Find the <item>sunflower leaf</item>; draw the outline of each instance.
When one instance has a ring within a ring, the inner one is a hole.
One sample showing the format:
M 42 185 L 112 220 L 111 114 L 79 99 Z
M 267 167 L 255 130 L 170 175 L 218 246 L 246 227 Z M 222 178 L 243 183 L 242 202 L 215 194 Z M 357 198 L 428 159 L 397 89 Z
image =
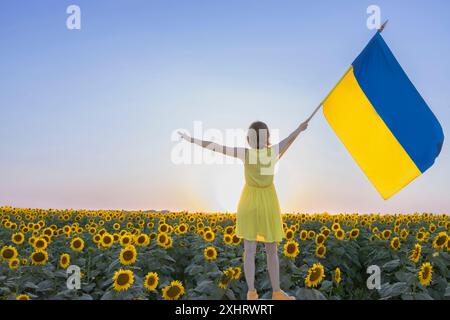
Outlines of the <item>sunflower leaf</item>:
M 450 295 L 450 285 L 448 285 L 445 291 L 444 297 L 445 295 L 445 297 L 449 297 Z
M 24 284 L 24 288 L 30 289 L 34 289 L 35 290 L 40 288 L 37 285 L 30 281 L 28 281 Z
M 109 289 L 108 291 L 106 291 L 100 299 L 101 300 L 114 300 L 114 298 L 112 293 Z
M 106 270 L 106 273 L 110 273 L 113 270 L 120 266 L 120 262 L 119 259 L 116 259 L 112 262 L 111 262 Z
M 434 300 L 429 294 L 425 292 L 420 292 L 422 293 L 418 293 L 414 295 L 414 299 L 417 300 Z
M 380 290 L 379 291 L 381 298 L 389 298 L 398 296 L 406 292 L 408 288 L 408 284 L 404 282 L 399 282 L 392 284 L 392 285 L 388 283 L 383 284 Z
M 296 290 L 295 297 L 296 295 L 297 299 L 304 300 L 327 300 L 325 296 L 319 291 L 315 289 L 300 288 Z
M 227 297 L 231 300 L 236 300 L 236 297 L 234 293 L 231 289 L 227 289 L 225 294 L 226 294 Z
M 397 268 L 399 267 L 400 263 L 400 259 L 395 259 L 385 263 L 382 267 L 382 271 L 392 272 L 393 271 Z
M 321 288 L 320 289 L 324 291 L 326 291 L 330 289 L 332 285 L 332 282 L 328 280 L 324 280 L 321 285 Z
M 194 290 L 200 293 L 206 294 L 211 292 L 217 288 L 214 282 L 210 280 L 202 280 L 204 281 L 200 282 Z
M 75 299 L 76 300 L 93 300 L 93 297 L 91 295 L 87 294 L 83 294 L 83 295 Z
M 83 291 L 87 293 L 91 292 L 95 287 L 97 285 L 94 283 L 89 283 L 91 284 L 83 285 L 82 287 Z
M 37 290 L 41 292 L 51 290 L 54 285 L 54 282 L 51 280 L 44 280 L 38 284 L 38 288 Z

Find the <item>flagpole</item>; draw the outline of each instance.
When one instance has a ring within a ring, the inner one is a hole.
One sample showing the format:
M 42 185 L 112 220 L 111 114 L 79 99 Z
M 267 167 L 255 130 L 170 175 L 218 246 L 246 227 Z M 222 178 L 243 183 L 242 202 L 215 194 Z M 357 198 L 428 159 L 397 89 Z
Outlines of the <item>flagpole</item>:
M 331 94 L 338 85 L 349 71 L 352 67 L 351 65 L 344 74 L 335 85 L 329 92 L 328 94 L 320 103 L 315 109 L 305 122 L 308 123 L 315 115 L 320 109 L 325 101 L 326 101 Z M 386 20 L 383 24 L 378 30 L 378 32 L 382 33 L 384 30 L 389 20 Z

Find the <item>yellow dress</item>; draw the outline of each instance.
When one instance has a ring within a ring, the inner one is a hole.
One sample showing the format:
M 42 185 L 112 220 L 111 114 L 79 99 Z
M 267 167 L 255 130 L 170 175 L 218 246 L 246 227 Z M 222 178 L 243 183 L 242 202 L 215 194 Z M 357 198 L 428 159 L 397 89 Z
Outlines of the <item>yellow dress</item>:
M 245 184 L 241 194 L 238 206 L 236 218 L 236 235 L 241 238 L 248 240 L 264 242 L 281 242 L 284 236 L 282 219 L 280 207 L 277 195 L 273 182 L 275 164 L 278 158 L 272 148 L 266 148 L 262 149 L 248 149 L 245 156 L 244 168 L 245 172 Z

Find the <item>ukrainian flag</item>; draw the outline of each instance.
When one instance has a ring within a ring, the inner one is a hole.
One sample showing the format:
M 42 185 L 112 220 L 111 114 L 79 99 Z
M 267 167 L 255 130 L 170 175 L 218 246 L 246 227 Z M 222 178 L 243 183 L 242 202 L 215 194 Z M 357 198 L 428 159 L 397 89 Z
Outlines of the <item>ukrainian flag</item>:
M 381 36 L 380 32 L 377 33 L 353 63 L 351 67 L 323 103 L 323 112 L 330 125 L 360 167 L 384 199 L 389 198 L 432 166 L 442 147 L 444 139 L 443 131 L 438 121 L 424 100 L 415 88 Z

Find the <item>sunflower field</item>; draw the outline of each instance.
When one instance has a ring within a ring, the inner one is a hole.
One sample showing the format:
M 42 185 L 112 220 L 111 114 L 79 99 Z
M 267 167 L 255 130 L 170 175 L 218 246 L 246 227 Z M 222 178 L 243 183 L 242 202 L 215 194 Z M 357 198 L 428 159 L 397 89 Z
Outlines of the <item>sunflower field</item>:
M 243 243 L 235 234 L 235 213 L 206 213 L 135 211 L 109 211 L 24 209 L 0 207 L 0 299 L 85 299 L 168 299 L 221 299 L 228 300 L 245 299 L 247 291 L 242 265 Z M 369 214 L 288 213 L 282 215 L 285 237 L 278 247 L 279 252 L 281 288 L 301 299 L 450 299 L 450 223 L 449 216 L 425 213 L 385 215 Z M 270 298 L 271 290 L 263 244 L 258 244 L 256 259 L 256 287 L 261 298 Z M 379 288 L 368 288 L 369 266 L 378 266 L 381 272 Z M 67 285 L 71 275 L 69 266 L 79 266 L 80 289 L 73 289 Z

